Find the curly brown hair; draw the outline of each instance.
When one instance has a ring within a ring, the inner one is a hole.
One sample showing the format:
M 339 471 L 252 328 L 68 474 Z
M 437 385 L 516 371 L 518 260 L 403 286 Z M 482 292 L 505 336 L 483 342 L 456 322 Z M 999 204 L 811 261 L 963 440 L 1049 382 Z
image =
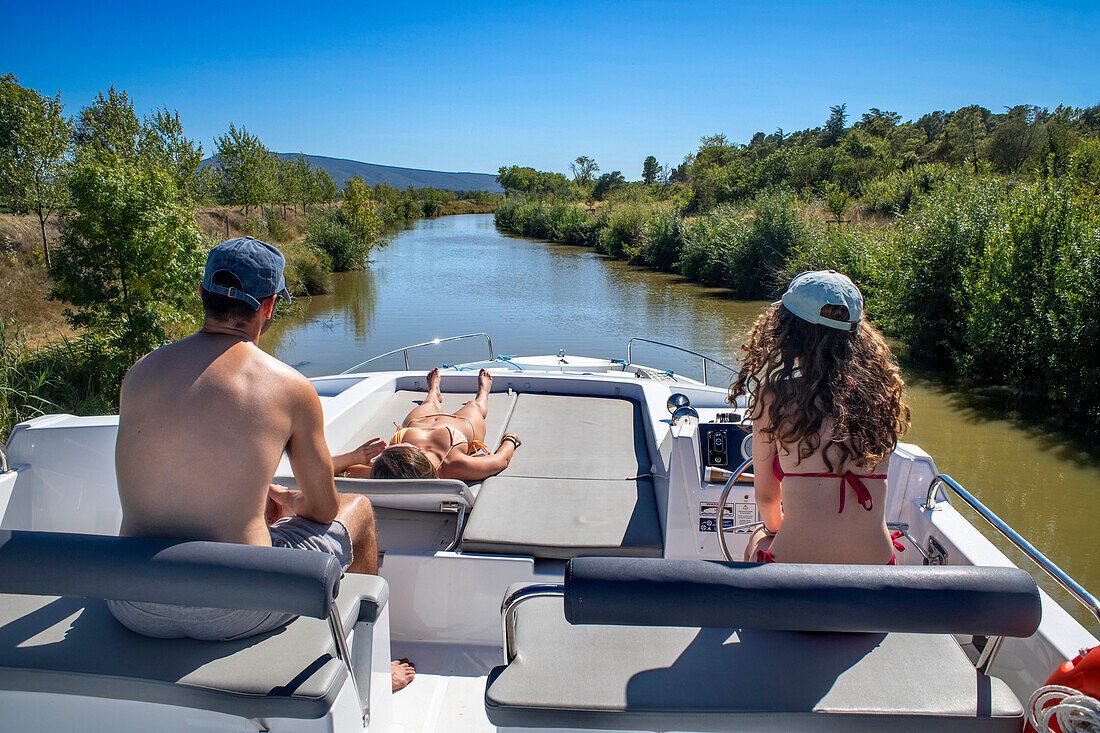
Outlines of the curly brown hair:
M 750 418 L 757 418 L 766 404 L 771 425 L 763 431 L 766 438 L 788 447 L 797 446 L 798 462 L 820 450 L 823 425 L 831 419 L 831 433 L 822 455 L 828 470 L 838 472 L 848 461 L 863 469 L 872 468 L 888 457 L 910 424 L 910 409 L 901 397 L 904 384 L 897 364 L 881 333 L 863 318 L 855 331 L 847 332 L 811 323 L 796 316 L 779 303 L 767 309 L 757 320 L 745 345 L 741 369 L 731 383 L 728 396 L 731 403 L 740 395 L 750 395 Z M 848 310 L 844 306 L 824 305 L 819 313 L 829 319 L 848 320 Z M 840 458 L 835 470 L 830 453 L 833 448 Z

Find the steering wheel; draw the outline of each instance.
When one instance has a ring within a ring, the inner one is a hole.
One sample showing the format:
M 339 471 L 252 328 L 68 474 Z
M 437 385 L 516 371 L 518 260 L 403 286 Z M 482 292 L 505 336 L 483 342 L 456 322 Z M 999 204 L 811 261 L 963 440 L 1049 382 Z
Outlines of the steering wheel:
M 724 518 L 724 510 L 733 487 L 740 478 L 753 464 L 753 458 L 750 456 L 735 470 L 725 485 L 717 509 L 717 533 L 719 546 L 726 560 L 734 561 L 725 542 Z M 730 531 L 753 528 L 763 525 L 762 520 L 730 527 Z

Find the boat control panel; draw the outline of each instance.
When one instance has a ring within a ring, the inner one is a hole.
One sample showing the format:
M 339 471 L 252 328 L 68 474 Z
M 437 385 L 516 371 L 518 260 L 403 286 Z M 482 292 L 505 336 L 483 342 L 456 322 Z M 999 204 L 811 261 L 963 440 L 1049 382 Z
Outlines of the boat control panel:
M 740 425 L 740 415 L 736 413 L 718 413 L 716 422 L 700 423 L 700 464 L 705 467 L 710 466 L 731 471 L 737 468 L 751 453 L 751 428 Z

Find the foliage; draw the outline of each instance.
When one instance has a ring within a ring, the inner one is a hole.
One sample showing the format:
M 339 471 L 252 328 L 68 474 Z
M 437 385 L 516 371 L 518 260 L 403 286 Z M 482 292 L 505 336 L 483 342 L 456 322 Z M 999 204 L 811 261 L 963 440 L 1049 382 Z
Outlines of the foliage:
M 587 156 L 581 156 L 577 157 L 574 162 L 569 165 L 574 177 L 574 182 L 580 186 L 586 186 L 592 182 L 594 174 L 600 170 L 598 165 L 595 160 Z
M 227 204 L 244 206 L 246 217 L 252 207 L 258 206 L 270 200 L 273 189 L 271 154 L 256 136 L 249 134 L 246 128 L 238 128 L 232 123 L 228 132 L 215 140 L 221 200 Z
M 629 204 L 615 208 L 603 218 L 599 232 L 597 249 L 606 254 L 619 259 L 626 259 L 635 255 L 642 247 L 649 214 L 648 208 L 634 204 Z
M 368 244 L 353 231 L 346 218 L 338 212 L 318 212 L 310 215 L 306 224 L 307 235 L 306 240 L 307 244 L 326 255 L 332 271 L 339 272 L 363 269 L 370 248 Z
M 167 172 L 172 176 L 181 197 L 196 203 L 205 200 L 212 191 L 213 182 L 211 169 L 202 167 L 202 146 L 185 137 L 178 112 L 165 108 L 146 118 L 141 131 L 138 143 L 138 153 L 141 158 L 151 162 Z
M 354 236 L 363 244 L 364 254 L 378 241 L 383 224 L 377 215 L 374 202 L 371 198 L 371 190 L 357 174 L 350 180 L 345 182 L 343 193 L 344 201 L 342 212 L 342 219 Z M 361 265 L 337 268 L 337 272 L 347 269 L 361 269 Z M 334 256 L 334 266 L 337 261 Z
M 0 442 L 5 442 L 16 424 L 47 413 L 104 414 L 116 411 L 122 374 L 108 368 L 115 362 L 103 343 L 93 338 L 66 339 L 32 351 L 21 334 L 12 332 L 0 324 Z
M 655 157 L 651 155 L 646 157 L 643 163 L 643 174 L 642 179 L 645 184 L 652 184 L 656 182 L 660 168 Z
M 45 220 L 64 202 L 65 190 L 63 181 L 71 132 L 69 120 L 64 117 L 60 94 L 51 98 L 20 86 L 12 74 L 0 76 L 0 201 L 15 213 L 33 212 L 38 216 L 44 253 L 49 264 L 51 257 L 46 235 Z
M 826 183 L 824 200 L 825 208 L 833 214 L 838 223 L 843 221 L 844 215 L 848 207 L 849 199 L 849 194 L 837 184 L 830 181 Z
M 200 280 L 204 241 L 194 223 L 190 208 L 181 200 L 171 175 L 155 166 L 128 160 L 114 153 L 78 157 L 68 183 L 74 211 L 68 221 L 51 274 L 54 284 L 52 296 L 70 304 L 66 316 L 74 328 L 81 328 L 107 345 L 110 352 L 127 367 L 149 350 L 165 343 L 170 325 L 190 321 L 196 302 L 195 283 Z
M 570 188 L 570 181 L 563 175 L 558 173 L 539 171 L 529 167 L 513 166 L 503 166 L 499 169 L 497 179 L 506 192 L 541 195 L 562 193 Z
M 605 200 L 611 193 L 625 185 L 625 179 L 620 171 L 614 171 L 601 175 L 597 180 L 593 188 L 593 194 L 597 200 Z

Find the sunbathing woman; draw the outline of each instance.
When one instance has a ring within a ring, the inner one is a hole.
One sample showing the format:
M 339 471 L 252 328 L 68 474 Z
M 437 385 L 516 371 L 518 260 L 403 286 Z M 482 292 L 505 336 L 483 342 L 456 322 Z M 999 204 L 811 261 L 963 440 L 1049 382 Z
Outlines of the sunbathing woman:
M 909 409 L 902 399 L 903 380 L 891 353 L 878 330 L 863 318 L 863 299 L 857 287 L 846 276 L 832 271 L 805 272 L 793 280 L 781 301 L 772 305 L 756 322 L 744 350 L 743 367 L 730 387 L 730 400 L 749 393 L 756 497 L 764 525 L 750 539 L 745 560 L 813 563 L 896 564 L 896 540 L 887 529 L 884 515 L 888 459 L 909 422 Z
M 479 372 L 477 396 L 453 414 L 443 412 L 439 369 L 435 368 L 427 374 L 428 393 L 422 403 L 408 414 L 386 448 L 377 452 L 382 445 L 380 441 L 371 441 L 360 448 L 366 458 L 375 454 L 369 465 L 355 464 L 345 467 L 342 462 L 334 461 L 334 467 L 341 476 L 402 479 L 407 478 L 452 478 L 467 481 L 480 480 L 504 471 L 521 442 L 513 433 L 505 433 L 496 452 L 491 452 L 483 442 L 486 432 L 485 418 L 488 411 L 488 399 L 493 379 L 485 368 Z

